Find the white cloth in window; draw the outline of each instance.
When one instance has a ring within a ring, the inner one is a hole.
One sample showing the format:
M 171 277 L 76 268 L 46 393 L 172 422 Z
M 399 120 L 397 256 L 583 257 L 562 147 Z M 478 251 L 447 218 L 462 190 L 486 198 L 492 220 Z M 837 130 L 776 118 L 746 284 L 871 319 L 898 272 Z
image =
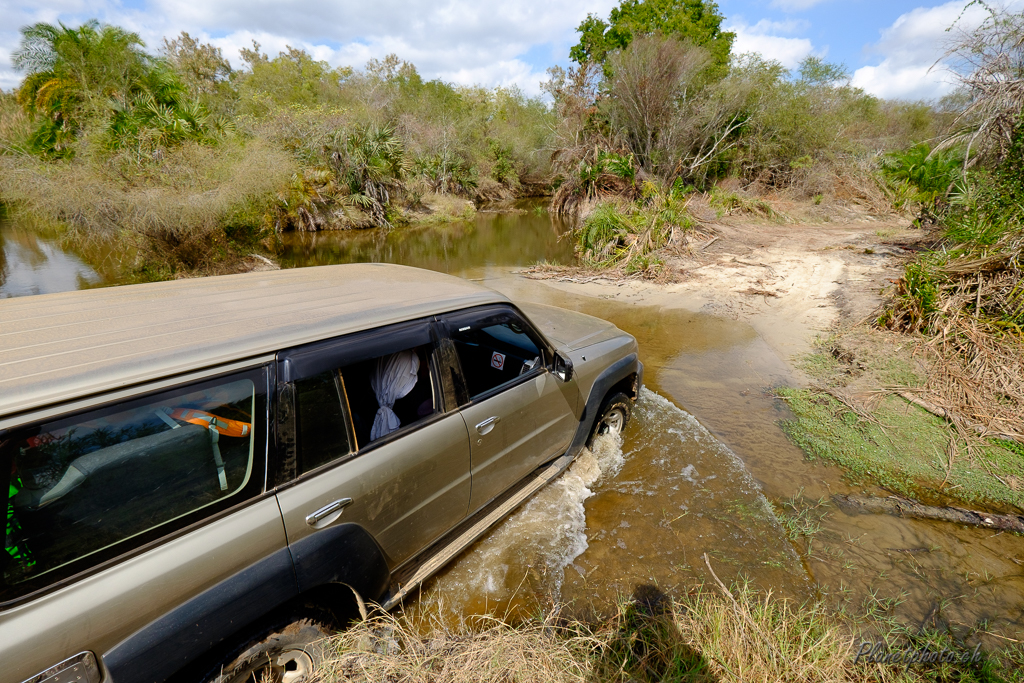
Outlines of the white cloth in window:
M 397 400 L 409 394 L 416 384 L 420 363 L 418 356 L 413 350 L 406 350 L 379 358 L 376 369 L 371 378 L 371 385 L 380 406 L 375 416 L 369 439 L 373 441 L 398 429 L 402 423 L 392 409 Z

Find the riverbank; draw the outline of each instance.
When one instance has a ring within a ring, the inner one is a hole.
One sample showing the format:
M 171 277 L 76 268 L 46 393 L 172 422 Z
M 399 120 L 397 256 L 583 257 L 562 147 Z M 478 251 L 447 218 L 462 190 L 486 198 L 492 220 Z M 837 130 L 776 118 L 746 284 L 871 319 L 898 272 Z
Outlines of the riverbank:
M 718 581 L 673 599 L 652 586 L 640 586 L 612 617 L 592 623 L 567 618 L 557 610 L 515 625 L 494 617 L 468 619 L 456 627 L 418 622 L 405 616 L 377 615 L 319 644 L 324 660 L 321 680 L 356 683 L 398 680 L 416 683 L 539 681 L 545 683 L 629 683 L 757 681 L 816 683 L 880 682 L 884 683 L 1020 681 L 1024 650 L 987 653 L 974 640 L 961 641 L 939 631 L 913 632 L 876 614 L 838 614 L 820 602 L 794 603 L 741 585 L 730 588 Z

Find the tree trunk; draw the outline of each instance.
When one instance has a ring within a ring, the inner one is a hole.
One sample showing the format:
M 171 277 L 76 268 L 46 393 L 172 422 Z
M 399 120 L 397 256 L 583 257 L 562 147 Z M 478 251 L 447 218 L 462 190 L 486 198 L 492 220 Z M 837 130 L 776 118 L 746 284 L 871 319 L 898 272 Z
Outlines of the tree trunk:
M 859 513 L 889 514 L 902 517 L 946 521 L 1024 534 L 1024 517 L 1010 514 L 997 514 L 970 510 L 954 507 L 938 507 L 924 505 L 915 501 L 894 496 L 884 498 L 834 495 L 833 499 L 842 510 L 850 514 Z

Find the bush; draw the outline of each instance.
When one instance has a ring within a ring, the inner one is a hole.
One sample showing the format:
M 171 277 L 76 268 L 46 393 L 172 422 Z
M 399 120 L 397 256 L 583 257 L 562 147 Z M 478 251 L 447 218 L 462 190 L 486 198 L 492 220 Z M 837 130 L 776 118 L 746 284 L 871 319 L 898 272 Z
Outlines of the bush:
M 657 253 L 669 244 L 676 236 L 693 228 L 694 224 L 686 209 L 686 200 L 683 193 L 671 190 L 666 192 L 652 182 L 643 184 L 640 198 L 635 202 L 612 201 L 599 203 L 573 232 L 577 253 L 585 265 L 605 269 L 620 269 L 625 275 L 640 275 L 644 277 L 657 277 L 663 264 Z

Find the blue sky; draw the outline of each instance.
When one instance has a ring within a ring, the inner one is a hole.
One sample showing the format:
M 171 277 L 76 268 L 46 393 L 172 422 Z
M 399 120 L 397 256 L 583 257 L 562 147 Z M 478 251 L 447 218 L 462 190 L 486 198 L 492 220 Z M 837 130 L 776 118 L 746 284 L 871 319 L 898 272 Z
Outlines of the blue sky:
M 10 64 L 10 53 L 18 47 L 18 27 L 38 21 L 62 21 L 72 25 L 93 17 L 137 31 L 154 51 L 162 39 L 186 31 L 216 45 L 238 66 L 238 49 L 256 39 L 271 56 L 291 44 L 335 65 L 359 66 L 392 52 L 416 65 L 424 76 L 467 85 L 516 85 L 529 94 L 537 94 L 546 69 L 553 64 L 568 65 L 567 50 L 576 41 L 575 28 L 589 12 L 606 18 L 616 0 L 373 0 L 336 0 L 329 2 L 297 0 L 0 0 L 0 88 L 11 89 L 21 80 Z M 936 2 L 900 0 L 721 0 L 719 7 L 737 36 L 738 51 L 756 51 L 791 68 L 809 54 L 847 65 L 855 85 L 883 98 L 937 99 L 951 89 L 947 72 L 931 66 L 941 57 L 950 35 L 944 30 L 960 17 L 967 0 Z M 981 22 L 985 12 L 976 5 L 965 13 L 959 25 L 969 29 Z M 1024 0 L 996 0 L 1020 8 Z

